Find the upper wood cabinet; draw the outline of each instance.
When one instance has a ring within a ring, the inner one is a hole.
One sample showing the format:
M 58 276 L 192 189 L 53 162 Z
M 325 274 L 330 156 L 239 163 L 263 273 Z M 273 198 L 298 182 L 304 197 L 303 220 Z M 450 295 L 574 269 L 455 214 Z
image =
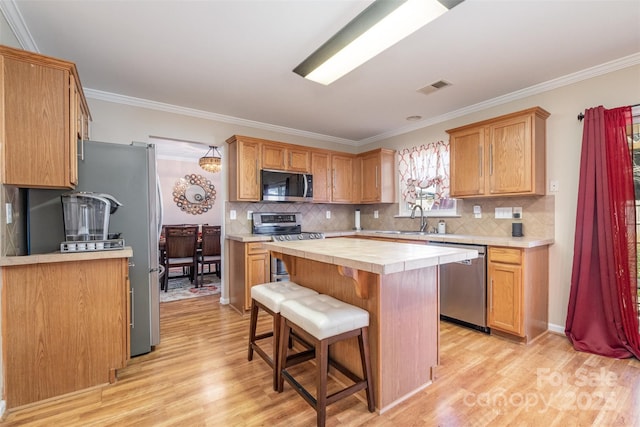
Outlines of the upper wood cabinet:
M 313 151 L 311 154 L 311 171 L 313 178 L 313 202 L 323 202 L 327 203 L 331 202 L 332 188 L 331 155 L 329 152 L 324 152 Z
M 550 113 L 541 108 L 537 107 L 488 120 L 449 130 L 451 155 L 450 164 L 451 197 L 472 197 L 520 195 L 545 195 L 546 174 L 546 120 Z
M 311 158 L 310 151 L 304 147 L 296 146 L 292 146 L 280 143 L 264 142 L 262 145 L 262 168 L 267 169 L 293 171 L 303 173 L 309 173 L 311 170 Z
M 387 149 L 378 149 L 358 155 L 360 162 L 361 171 L 360 190 L 360 203 L 391 203 L 395 202 L 395 192 L 396 164 L 395 151 Z
M 313 176 L 313 180 L 314 202 L 335 203 L 355 203 L 354 194 L 354 156 L 344 153 L 325 151 L 313 151 L 311 154 L 311 172 Z
M 261 156 L 261 140 L 259 139 L 234 135 L 226 141 L 228 144 L 228 175 L 229 201 L 261 201 L 260 180 L 260 171 L 262 167 Z
M 234 135 L 228 139 L 228 175 L 229 201 L 257 202 L 261 200 L 260 173 L 261 169 L 281 170 L 313 174 L 313 202 L 350 204 L 359 203 L 390 203 L 395 201 L 395 150 L 379 149 L 358 155 L 319 149 L 310 149 L 306 147 L 244 136 Z
M 355 161 L 354 156 L 347 154 L 343 154 L 331 153 L 331 202 L 340 203 L 353 203 L 357 201 L 354 198 L 354 175 L 353 170 Z
M 3 151 L 2 183 L 29 188 L 74 188 L 77 183 L 77 155 L 78 125 L 90 121 L 89 110 L 84 96 L 75 65 L 70 62 L 0 45 L 0 101 L 3 105 L 0 121 L 0 137 Z M 78 110 L 82 116 L 79 122 Z

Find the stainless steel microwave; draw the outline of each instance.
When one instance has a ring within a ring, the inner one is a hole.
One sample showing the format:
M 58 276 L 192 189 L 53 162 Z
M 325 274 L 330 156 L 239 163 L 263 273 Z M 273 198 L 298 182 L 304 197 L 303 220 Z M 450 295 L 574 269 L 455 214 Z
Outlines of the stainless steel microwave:
M 270 170 L 263 169 L 261 172 L 261 178 L 262 200 L 267 201 L 311 202 L 313 197 L 313 182 L 311 174 L 305 174 L 282 171 Z

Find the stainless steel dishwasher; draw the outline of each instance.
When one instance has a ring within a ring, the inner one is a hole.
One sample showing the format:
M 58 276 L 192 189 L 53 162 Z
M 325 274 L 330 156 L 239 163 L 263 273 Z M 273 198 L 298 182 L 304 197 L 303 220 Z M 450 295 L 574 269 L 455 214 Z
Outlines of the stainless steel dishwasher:
M 440 309 L 441 319 L 453 322 L 485 332 L 489 332 L 487 325 L 487 297 L 486 274 L 486 246 L 436 242 L 429 242 L 429 245 L 478 250 L 478 259 L 465 260 L 458 262 L 440 265 Z

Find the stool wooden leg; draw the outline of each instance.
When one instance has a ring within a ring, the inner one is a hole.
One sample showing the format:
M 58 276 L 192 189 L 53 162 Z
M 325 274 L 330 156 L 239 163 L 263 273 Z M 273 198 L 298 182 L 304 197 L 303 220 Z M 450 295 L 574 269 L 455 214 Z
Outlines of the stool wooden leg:
M 370 357 L 368 337 L 368 327 L 363 327 L 358 338 L 359 345 L 364 378 L 363 378 L 366 382 L 366 394 L 369 412 L 374 412 L 375 408 L 374 397 L 372 383 L 372 377 L 370 361 Z
M 327 377 L 329 357 L 328 340 L 322 340 L 316 344 L 317 366 L 317 384 L 316 401 L 317 423 L 317 427 L 324 427 L 326 420 L 327 394 Z
M 288 344 L 290 336 L 290 328 L 287 323 L 286 319 L 282 319 L 279 326 L 280 330 L 280 334 L 278 342 L 279 349 L 278 350 L 278 356 L 276 364 L 276 375 L 277 391 L 282 393 L 283 389 L 284 378 L 282 375 L 282 371 L 286 365 L 286 361 L 288 353 Z
M 273 375 L 273 390 L 277 391 L 278 384 L 277 365 L 279 358 L 279 354 L 280 338 L 281 330 L 280 325 L 282 322 L 281 314 L 276 312 L 273 316 L 273 343 L 272 347 Z
M 248 361 L 251 361 L 253 357 L 253 345 L 256 339 L 256 332 L 258 312 L 259 308 L 255 302 L 252 302 L 250 320 L 250 331 L 248 349 Z

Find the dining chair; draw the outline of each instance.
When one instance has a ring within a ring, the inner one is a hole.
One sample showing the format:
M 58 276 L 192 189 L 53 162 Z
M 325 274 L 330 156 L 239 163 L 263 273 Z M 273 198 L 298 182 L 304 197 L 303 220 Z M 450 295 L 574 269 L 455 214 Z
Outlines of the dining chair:
M 215 265 L 216 270 L 216 274 L 220 279 L 221 253 L 221 226 L 212 226 L 202 225 L 202 233 L 201 250 L 198 255 L 198 263 L 200 267 L 200 274 L 201 278 L 200 283 L 203 284 L 204 266 L 208 264 L 209 272 L 211 272 L 211 264 Z
M 189 274 L 191 283 L 195 281 L 196 287 L 198 286 L 197 279 L 197 252 L 198 226 L 166 226 L 164 261 L 165 272 L 163 286 L 165 293 L 168 289 L 169 271 L 171 267 L 189 267 Z

